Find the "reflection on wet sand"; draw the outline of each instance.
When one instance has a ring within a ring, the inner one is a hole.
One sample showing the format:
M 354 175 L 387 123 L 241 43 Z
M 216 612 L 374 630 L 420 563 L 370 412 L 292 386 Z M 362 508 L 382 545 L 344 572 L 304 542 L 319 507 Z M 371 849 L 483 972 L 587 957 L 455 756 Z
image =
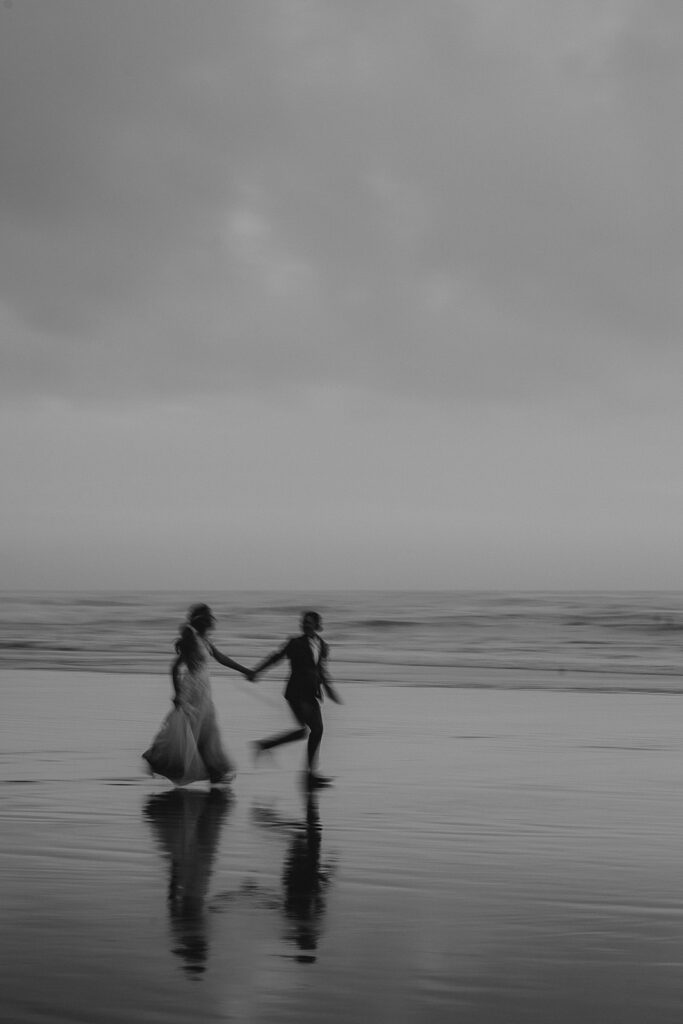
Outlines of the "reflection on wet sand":
M 144 815 L 151 825 L 159 846 L 169 862 L 170 874 L 169 878 L 168 903 L 172 940 L 172 952 L 181 958 L 185 972 L 191 977 L 199 977 L 205 971 L 209 952 L 206 900 L 213 865 L 225 816 L 232 803 L 232 798 L 222 790 L 213 788 L 208 791 L 176 789 L 151 796 L 144 806 Z
M 269 808 L 259 805 L 255 806 L 252 811 L 254 821 L 261 826 L 290 833 L 290 840 L 285 858 L 282 878 L 283 890 L 282 910 L 287 923 L 286 938 L 295 944 L 299 951 L 296 958 L 299 962 L 315 963 L 326 903 L 326 892 L 331 881 L 332 865 L 323 865 L 321 858 L 322 834 L 317 793 L 305 790 L 305 817 L 303 821 L 282 818 Z

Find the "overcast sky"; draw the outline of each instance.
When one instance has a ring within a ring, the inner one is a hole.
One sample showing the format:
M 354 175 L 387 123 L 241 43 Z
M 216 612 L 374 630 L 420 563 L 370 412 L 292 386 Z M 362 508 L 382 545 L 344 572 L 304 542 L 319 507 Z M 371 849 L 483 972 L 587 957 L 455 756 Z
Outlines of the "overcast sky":
M 683 588 L 683 345 L 683 133 L 683 4 L 676 0 L 334 0 L 5 0 L 0 5 L 0 447 L 2 588 L 568 588 Z

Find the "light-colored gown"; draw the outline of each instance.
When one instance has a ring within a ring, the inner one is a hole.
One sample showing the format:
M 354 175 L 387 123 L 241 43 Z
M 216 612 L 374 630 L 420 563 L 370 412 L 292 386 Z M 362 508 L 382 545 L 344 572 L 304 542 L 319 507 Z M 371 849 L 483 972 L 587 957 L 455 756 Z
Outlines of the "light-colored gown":
M 178 698 L 180 705 L 169 712 L 150 747 L 142 756 L 147 762 L 152 773 L 162 775 L 180 787 L 194 782 L 208 780 L 213 783 L 229 780 L 236 771 L 223 746 L 218 726 L 216 712 L 211 693 L 209 666 L 211 655 L 209 642 L 194 631 L 197 643 L 198 655 L 196 666 L 191 670 L 183 663 L 180 667 Z

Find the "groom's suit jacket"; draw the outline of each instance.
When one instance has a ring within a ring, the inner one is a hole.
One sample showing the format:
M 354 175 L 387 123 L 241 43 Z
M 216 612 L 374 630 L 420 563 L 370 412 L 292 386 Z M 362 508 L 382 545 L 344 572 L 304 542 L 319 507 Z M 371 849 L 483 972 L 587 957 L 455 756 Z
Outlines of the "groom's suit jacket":
M 322 699 L 321 685 L 326 679 L 326 668 L 329 651 L 328 645 L 320 638 L 320 657 L 316 664 L 308 638 L 304 634 L 289 639 L 282 648 L 270 657 L 266 664 L 272 665 L 286 658 L 290 661 L 290 673 L 284 693 L 285 699 L 291 703 L 308 702 Z

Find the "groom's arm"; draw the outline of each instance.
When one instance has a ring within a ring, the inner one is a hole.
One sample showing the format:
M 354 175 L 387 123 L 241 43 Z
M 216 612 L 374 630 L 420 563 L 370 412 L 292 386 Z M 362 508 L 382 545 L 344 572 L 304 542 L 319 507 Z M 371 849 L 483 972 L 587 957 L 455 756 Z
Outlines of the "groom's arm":
M 252 676 L 255 677 L 265 671 L 273 665 L 283 660 L 288 655 L 291 640 L 286 642 L 283 646 L 261 661 L 252 671 Z
M 321 650 L 321 659 L 318 667 L 321 685 L 324 692 L 333 702 L 341 705 L 344 703 L 333 685 L 328 671 L 327 664 L 329 652 L 329 647 L 323 642 Z

